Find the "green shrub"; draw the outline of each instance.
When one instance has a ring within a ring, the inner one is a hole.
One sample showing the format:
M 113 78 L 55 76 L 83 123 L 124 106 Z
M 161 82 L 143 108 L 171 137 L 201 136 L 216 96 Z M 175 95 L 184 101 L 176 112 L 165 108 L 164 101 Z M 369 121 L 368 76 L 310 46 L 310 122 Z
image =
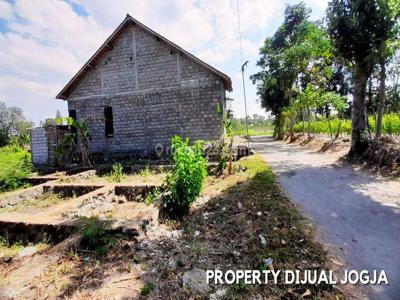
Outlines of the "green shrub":
M 120 182 L 122 181 L 124 176 L 123 173 L 123 166 L 119 163 L 114 163 L 112 166 L 112 170 L 110 174 L 110 179 L 115 182 Z
M 173 155 L 173 159 L 174 165 L 171 173 L 167 176 L 166 183 L 168 193 L 165 194 L 163 198 L 164 207 L 167 213 L 172 217 L 181 217 L 188 213 L 190 206 L 200 194 L 204 180 L 207 174 L 206 161 L 202 154 L 202 145 L 200 142 L 189 146 L 189 141 L 187 138 L 184 142 L 180 136 L 175 136 L 172 141 Z
M 11 190 L 18 188 L 22 186 L 28 186 L 27 178 L 32 171 L 32 166 L 30 157 L 30 153 L 18 146 L 8 146 L 6 147 L 0 148 L 0 192 Z

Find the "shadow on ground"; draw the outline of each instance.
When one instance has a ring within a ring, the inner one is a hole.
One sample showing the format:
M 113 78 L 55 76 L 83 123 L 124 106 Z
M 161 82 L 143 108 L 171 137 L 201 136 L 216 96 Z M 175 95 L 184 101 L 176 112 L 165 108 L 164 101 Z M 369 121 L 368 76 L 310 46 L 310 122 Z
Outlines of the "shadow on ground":
M 38 276 L 19 287 L 25 296 L 40 297 L 44 295 L 65 296 L 77 299 L 87 297 L 139 297 L 145 288 L 149 299 L 186 299 L 190 297 L 199 298 L 199 289 L 182 287 L 182 276 L 192 269 L 226 269 L 267 269 L 265 259 L 271 258 L 275 269 L 305 270 L 310 269 L 320 270 L 327 269 L 326 253 L 321 245 L 316 242 L 310 223 L 299 214 L 295 206 L 282 193 L 271 171 L 259 157 L 252 166 L 252 174 L 249 178 L 235 184 L 214 197 L 208 199 L 181 222 L 172 222 L 149 231 L 135 241 L 121 240 L 103 256 L 83 249 L 77 251 L 73 243 L 57 250 L 58 257 Z M 203 290 L 207 294 L 226 288 L 226 298 L 273 297 L 288 299 L 298 299 L 306 292 L 315 297 L 333 299 L 341 292 L 329 285 L 289 285 L 277 284 L 248 286 L 243 284 L 236 284 L 228 286 L 208 286 L 201 279 L 197 281 Z
M 400 257 L 397 252 L 400 247 L 400 186 L 399 181 L 386 179 L 361 171 L 353 170 L 348 164 L 337 161 L 337 157 L 314 152 L 279 142 L 269 138 L 254 138 L 253 147 L 262 154 L 268 163 L 279 176 L 279 180 L 286 192 L 316 224 L 328 241 L 344 252 L 348 268 L 385 271 L 390 284 L 372 287 L 371 298 L 376 299 L 400 299 L 400 288 L 397 284 L 400 280 Z

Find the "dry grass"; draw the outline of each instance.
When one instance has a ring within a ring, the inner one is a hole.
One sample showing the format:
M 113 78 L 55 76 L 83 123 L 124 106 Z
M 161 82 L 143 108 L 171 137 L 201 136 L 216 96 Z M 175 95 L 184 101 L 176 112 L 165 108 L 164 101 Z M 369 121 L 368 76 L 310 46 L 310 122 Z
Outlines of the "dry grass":
M 166 173 L 157 173 L 143 171 L 139 174 L 124 174 L 121 182 L 118 182 L 118 184 L 124 184 L 139 185 L 144 183 L 147 184 L 161 184 L 164 180 L 166 176 Z M 105 175 L 105 176 L 92 175 L 87 179 L 79 180 L 79 183 L 84 184 L 108 184 L 112 182 L 109 176 Z
M 315 235 L 309 222 L 301 216 L 297 209 L 282 192 L 271 170 L 259 156 L 244 158 L 236 166 L 246 170 L 230 176 L 208 177 L 202 196 L 197 202 L 186 219 L 180 222 L 170 221 L 151 230 L 136 240 L 120 239 L 105 255 L 99 255 L 92 251 L 80 249 L 77 243 L 70 247 L 49 249 L 48 254 L 57 253 L 58 259 L 37 276 L 24 284 L 27 292 L 25 296 L 75 299 L 102 298 L 145 297 L 151 299 L 196 299 L 200 296 L 182 287 L 181 280 L 183 273 L 194 268 L 207 269 L 266 269 L 264 259 L 271 258 L 275 269 L 327 269 L 327 258 L 322 246 L 313 239 Z M 298 299 L 306 290 L 310 290 L 312 298 L 342 299 L 341 293 L 330 285 L 279 285 L 238 285 L 228 286 L 227 299 L 241 299 L 253 296 L 264 298 Z M 267 244 L 263 245 L 260 241 L 260 233 L 265 237 Z
M 151 294 L 151 298 L 168 298 L 172 295 L 178 299 L 197 296 L 181 287 L 180 277 L 186 271 L 194 268 L 207 269 L 266 269 L 265 258 L 271 258 L 275 269 L 314 269 L 319 270 L 328 269 L 326 254 L 321 245 L 313 239 L 315 235 L 309 222 L 301 216 L 296 208 L 281 191 L 272 172 L 260 157 L 256 156 L 241 160 L 239 164 L 248 171 L 226 177 L 209 179 L 204 191 L 205 198 L 212 197 L 196 207 L 183 223 L 170 222 L 172 228 L 182 230 L 182 237 L 177 239 L 165 238 L 155 241 L 152 247 L 139 248 L 138 253 L 146 252 L 148 256 L 141 254 L 141 260 L 147 270 L 156 270 L 155 274 L 147 272 L 151 282 L 157 283 L 157 289 Z M 241 299 L 250 295 L 277 298 L 299 298 L 308 288 L 314 298 L 342 298 L 341 293 L 329 285 L 288 285 L 278 284 L 277 286 L 265 285 L 246 286 L 242 285 L 229 286 L 227 298 Z M 267 246 L 260 242 L 260 233 L 267 239 Z M 171 261 L 176 263 L 177 268 L 171 268 Z
M 21 251 L 25 248 L 28 247 L 34 247 L 36 248 L 36 252 L 40 252 L 46 250 L 49 246 L 49 244 L 45 241 L 39 243 L 33 244 L 24 245 L 22 242 L 18 242 L 11 244 L 9 244 L 6 240 L 1 237 L 0 238 L 0 258 L 7 261 L 9 258 L 13 258 L 14 257 Z
M 39 196 L 40 197 L 34 198 L 29 198 L 19 202 L 15 205 L 11 206 L 5 206 L 1 208 L 0 207 L 0 212 L 26 211 L 34 209 L 40 209 L 47 208 L 51 206 L 59 203 L 62 201 L 66 201 L 70 199 L 70 198 L 63 197 L 57 194 L 53 193 L 44 193 Z

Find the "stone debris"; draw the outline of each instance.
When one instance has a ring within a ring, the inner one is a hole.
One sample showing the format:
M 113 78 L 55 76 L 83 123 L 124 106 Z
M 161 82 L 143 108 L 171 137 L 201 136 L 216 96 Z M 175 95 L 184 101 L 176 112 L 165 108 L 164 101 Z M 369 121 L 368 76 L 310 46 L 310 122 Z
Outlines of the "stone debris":
M 182 279 L 182 284 L 183 288 L 187 288 L 193 291 L 194 292 L 201 294 L 205 294 L 210 292 L 211 291 L 211 287 L 207 284 L 206 277 L 206 271 L 202 269 L 193 269 L 184 273 Z
M 238 257 L 238 255 L 239 257 L 241 253 L 238 251 L 233 251 L 233 254 Z
M 265 245 L 267 244 L 267 242 L 263 234 L 259 234 L 258 236 L 262 244 Z
M 29 246 L 31 247 L 26 247 L 20 251 L 19 250 L 18 257 L 23 257 L 30 256 L 36 253 L 37 251 L 37 247 L 35 246 Z
M 226 288 L 222 288 L 220 289 L 219 289 L 215 292 L 211 294 L 210 295 L 210 300 L 217 300 L 224 299 L 227 293 L 227 289 Z

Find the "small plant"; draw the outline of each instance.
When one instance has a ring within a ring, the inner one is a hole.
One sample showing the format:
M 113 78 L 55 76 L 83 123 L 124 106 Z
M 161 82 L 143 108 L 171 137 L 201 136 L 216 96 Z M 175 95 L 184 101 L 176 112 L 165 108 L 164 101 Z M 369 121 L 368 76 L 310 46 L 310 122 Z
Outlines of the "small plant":
M 17 242 L 13 244 L 9 244 L 7 240 L 5 238 L 1 237 L 0 238 L 0 256 L 1 256 L 5 258 L 11 258 L 17 255 L 24 247 L 22 243 L 21 242 Z
M 161 188 L 157 187 L 156 187 L 147 194 L 145 199 L 145 203 L 148 205 L 149 205 L 154 202 L 154 201 L 162 192 L 161 193 Z
M 181 217 L 188 213 L 190 206 L 200 194 L 204 180 L 207 174 L 206 162 L 202 152 L 202 143 L 196 143 L 190 146 L 187 138 L 184 142 L 180 136 L 175 136 L 172 141 L 173 157 L 174 165 L 172 171 L 166 178 L 166 189 L 168 193 L 165 193 L 163 199 L 163 203 L 167 213 L 172 217 Z
M 110 176 L 111 181 L 117 182 L 121 182 L 122 181 L 124 176 L 123 173 L 123 166 L 119 163 L 114 163 L 112 166 L 112 170 Z
M 155 285 L 153 283 L 149 282 L 145 284 L 142 288 L 140 292 L 141 297 L 142 296 L 146 296 L 148 295 L 152 292 L 155 287 Z
M 76 132 L 72 132 L 64 137 L 56 150 L 56 154 L 60 160 L 65 159 L 71 159 L 74 152 L 79 153 L 79 158 L 82 164 L 86 166 L 92 166 L 91 156 L 89 148 L 92 139 L 89 128 L 89 124 L 84 121 L 80 122 L 73 118 L 69 117 L 59 117 L 55 120 L 57 124 L 62 124 L 65 122 L 70 126 L 74 127 Z
M 95 250 L 96 254 L 100 255 L 104 254 L 114 245 L 115 245 L 118 239 L 118 235 L 113 234 L 113 235 L 109 233 L 110 225 L 110 221 L 101 220 L 96 217 L 92 217 L 88 218 L 84 218 L 82 221 L 83 223 L 82 230 L 82 235 L 80 245 L 84 248 L 91 250 Z
M 142 170 L 141 169 L 140 175 L 145 178 L 150 177 L 148 176 L 152 175 L 152 171 L 149 165 L 145 165 L 147 166 Z

